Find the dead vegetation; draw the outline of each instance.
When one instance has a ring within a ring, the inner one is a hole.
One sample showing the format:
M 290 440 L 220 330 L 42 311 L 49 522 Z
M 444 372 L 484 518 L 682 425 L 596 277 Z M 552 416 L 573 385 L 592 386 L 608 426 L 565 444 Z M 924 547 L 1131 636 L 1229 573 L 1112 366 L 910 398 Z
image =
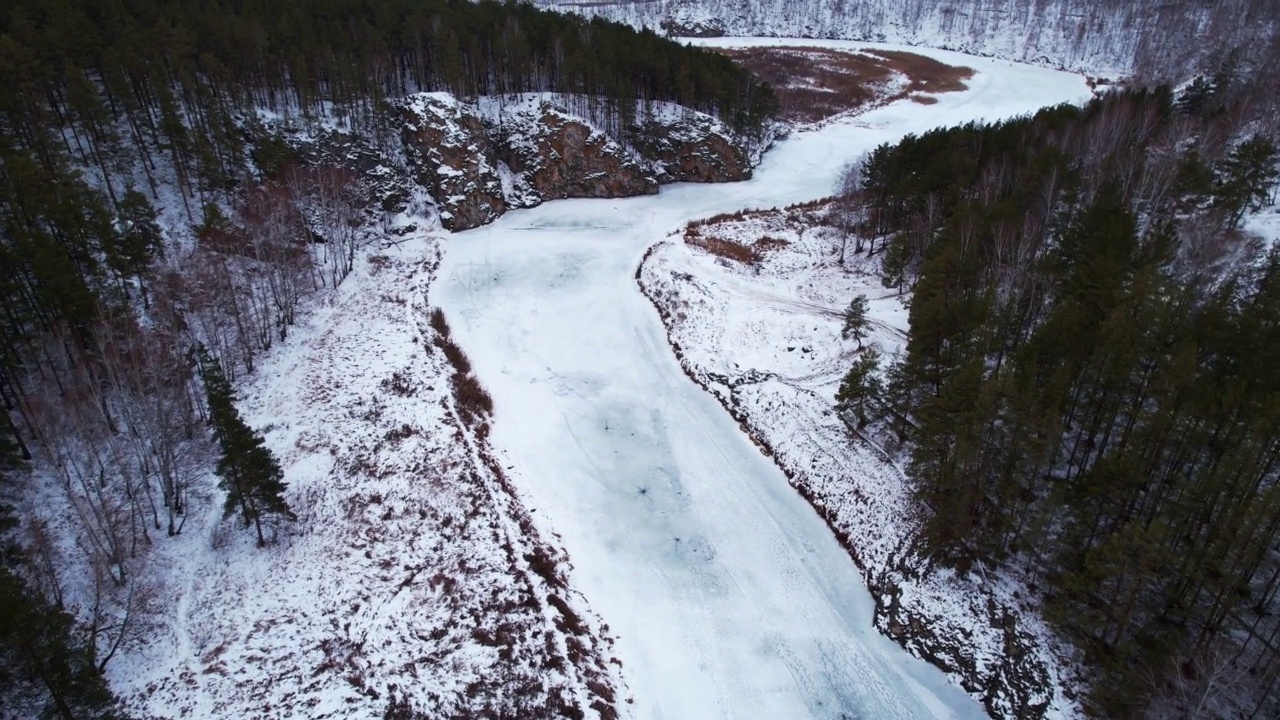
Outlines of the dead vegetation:
M 458 373 L 454 373 L 451 377 L 451 382 L 457 406 L 467 420 L 473 423 L 477 423 L 493 413 L 493 401 L 490 395 L 473 375 Z
M 429 317 L 429 325 L 437 334 L 433 344 L 440 350 L 454 370 L 450 381 L 457 407 L 469 424 L 477 424 L 493 413 L 493 399 L 472 373 L 472 365 L 466 354 L 452 339 L 449 325 L 443 313 L 439 308 L 434 308 Z
M 785 240 L 765 235 L 750 244 L 746 244 L 714 236 L 703 236 L 700 229 L 712 224 L 719 225 L 740 221 L 754 215 L 776 212 L 776 210 L 768 211 L 744 211 L 732 214 L 722 214 L 711 218 L 690 222 L 684 232 L 684 239 L 687 244 L 697 247 L 713 255 L 746 265 L 753 266 L 762 262 L 768 252 L 787 247 L 790 243 Z
M 686 234 L 691 230 L 696 230 L 697 228 L 734 221 L 739 221 L 772 212 L 777 208 L 769 209 L 744 209 L 736 211 L 732 213 L 721 213 L 706 218 L 698 219 L 689 222 L 686 227 Z
M 866 109 L 906 97 L 922 104 L 932 104 L 938 101 L 930 95 L 965 89 L 964 81 L 972 77 L 973 71 L 968 68 L 951 66 L 928 57 L 904 51 L 870 50 L 863 52 L 849 52 L 823 48 L 783 46 L 742 49 L 725 49 L 721 51 L 772 85 L 780 104 L 780 117 L 785 120 L 800 122 L 818 122 L 846 112 Z M 893 80 L 898 77 L 906 77 L 905 90 Z
M 766 235 L 755 242 L 754 248 L 760 252 L 766 252 L 783 249 L 790 245 L 789 241 Z
M 762 259 L 762 255 L 754 248 L 716 237 L 703 237 L 695 233 L 694 235 L 685 237 L 686 243 L 704 250 L 714 255 L 748 265 L 754 265 Z
M 906 76 L 910 83 L 904 92 L 908 94 L 917 93 L 926 93 L 937 94 L 962 91 L 967 87 L 964 81 L 972 78 L 974 71 L 968 67 L 951 66 L 929 57 L 904 51 L 870 50 L 866 54 L 876 57 L 883 58 L 891 69 Z

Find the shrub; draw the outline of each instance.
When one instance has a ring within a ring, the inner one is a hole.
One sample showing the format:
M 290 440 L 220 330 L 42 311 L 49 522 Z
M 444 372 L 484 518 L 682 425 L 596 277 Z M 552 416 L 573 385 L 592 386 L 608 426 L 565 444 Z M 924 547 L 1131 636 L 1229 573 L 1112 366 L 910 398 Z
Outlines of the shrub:
M 754 243 L 753 248 L 759 254 L 766 252 L 785 248 L 791 245 L 789 241 L 766 235 Z
M 437 342 L 448 361 L 458 373 L 465 375 L 471 372 L 471 365 L 469 360 L 464 351 L 451 340 L 446 338 Z
M 434 308 L 430 314 L 429 323 L 432 328 L 442 337 L 447 338 L 450 336 L 450 328 L 443 312 L 440 308 Z
M 488 393 L 474 376 L 458 372 L 454 374 L 451 379 L 456 404 L 465 417 L 472 419 L 478 419 L 490 415 L 493 410 L 493 402 L 491 397 Z

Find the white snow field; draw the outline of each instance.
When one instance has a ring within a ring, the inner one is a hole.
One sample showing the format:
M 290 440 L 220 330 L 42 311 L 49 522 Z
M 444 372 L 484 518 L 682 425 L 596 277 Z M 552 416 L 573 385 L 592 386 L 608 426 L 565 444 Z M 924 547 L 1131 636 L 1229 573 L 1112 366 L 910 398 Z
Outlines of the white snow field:
M 635 273 L 645 249 L 691 219 L 743 208 L 779 206 L 830 194 L 844 162 L 881 143 L 941 125 L 1014 116 L 1061 102 L 1079 102 L 1090 96 L 1084 77 L 950 52 L 910 49 L 978 71 L 966 92 L 939 96 L 934 106 L 902 102 L 790 137 L 766 155 L 753 180 L 736 184 L 667 186 L 656 196 L 619 200 L 567 200 L 508 214 L 492 225 L 450 237 L 431 300 L 444 309 L 496 406 L 492 441 L 541 530 L 557 534 L 572 560 L 571 582 L 614 633 L 635 716 L 644 720 L 686 718 L 984 718 L 982 707 L 935 669 L 872 630 L 872 602 L 856 567 L 820 518 L 714 398 L 687 379 L 670 349 L 659 316 L 637 287 Z M 716 39 L 716 45 L 809 44 L 840 48 L 878 47 L 861 42 Z

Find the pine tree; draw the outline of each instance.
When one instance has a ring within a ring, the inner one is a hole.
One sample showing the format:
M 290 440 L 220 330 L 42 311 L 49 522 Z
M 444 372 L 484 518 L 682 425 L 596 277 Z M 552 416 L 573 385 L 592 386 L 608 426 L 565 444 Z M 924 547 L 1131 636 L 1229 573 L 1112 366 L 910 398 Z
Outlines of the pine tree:
M 77 630 L 74 620 L 69 614 L 45 601 L 10 568 L 0 566 L 0 702 L 9 710 L 34 709 L 40 716 L 68 720 L 124 718 L 114 697 L 93 660 L 91 649 Z
M 17 527 L 18 523 L 15 508 L 5 501 L 11 493 L 13 472 L 21 466 L 22 461 L 19 456 L 17 443 L 5 434 L 0 434 L 0 567 L 8 567 L 20 557 L 18 545 L 9 541 L 9 533 Z
M 227 494 L 224 507 L 224 516 L 229 517 L 238 511 L 246 527 L 254 526 L 260 547 L 266 544 L 261 524 L 264 514 L 296 520 L 283 496 L 286 488 L 278 461 L 265 444 L 264 438 L 245 424 L 235 407 L 234 394 L 217 361 L 211 357 L 204 347 L 200 346 L 197 351 L 201 374 L 205 384 L 209 413 L 214 435 L 220 449 L 216 470 L 221 479 L 219 486 Z
M 1214 204 L 1227 212 L 1229 227 L 1237 227 L 1247 211 L 1257 211 L 1267 203 L 1280 175 L 1276 165 L 1280 153 L 1273 142 L 1267 138 L 1255 136 L 1237 146 L 1221 164 L 1219 175 L 1213 194 Z
M 126 278 L 137 278 L 140 283 L 148 270 L 152 259 L 162 254 L 163 237 L 157 219 L 157 212 L 144 195 L 130 187 L 122 197 L 119 208 L 118 222 L 119 232 L 112 235 L 107 249 L 107 261 L 122 286 Z M 146 301 L 145 286 L 142 298 Z
M 853 299 L 843 315 L 842 337 L 846 340 L 855 340 L 861 349 L 862 341 L 867 337 L 869 329 L 869 320 L 868 315 L 869 305 L 867 295 L 860 294 Z
M 846 374 L 836 394 L 837 408 L 843 411 L 856 413 L 863 425 L 873 419 L 869 414 L 869 410 L 873 410 L 881 403 L 884 390 L 883 382 L 878 374 L 880 355 L 873 349 L 867 349 L 861 353 L 855 363 Z

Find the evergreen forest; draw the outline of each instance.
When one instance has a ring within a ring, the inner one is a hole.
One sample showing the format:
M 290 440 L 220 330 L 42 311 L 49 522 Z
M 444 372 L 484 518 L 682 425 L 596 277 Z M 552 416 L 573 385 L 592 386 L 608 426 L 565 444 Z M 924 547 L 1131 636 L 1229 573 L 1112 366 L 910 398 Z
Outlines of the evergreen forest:
M 909 469 L 925 519 L 920 543 L 929 557 L 965 572 L 999 568 L 1018 576 L 1043 604 L 1046 616 L 1083 651 L 1095 675 L 1089 705 L 1101 717 L 1193 717 L 1209 704 L 1226 703 L 1238 717 L 1272 718 L 1280 707 L 1280 271 L 1280 251 L 1263 247 L 1240 228 L 1243 215 L 1275 200 L 1277 148 L 1269 137 L 1248 134 L 1247 114 L 1222 101 L 1229 77 L 1201 78 L 1177 96 L 1167 88 L 1110 93 L 1083 107 L 1062 106 L 1009 122 L 938 130 L 879 147 L 862 160 L 849 202 L 861 213 L 863 237 L 879 240 L 885 286 L 912 290 L 907 350 L 880 372 L 861 360 L 841 385 L 840 401 L 908 441 Z

